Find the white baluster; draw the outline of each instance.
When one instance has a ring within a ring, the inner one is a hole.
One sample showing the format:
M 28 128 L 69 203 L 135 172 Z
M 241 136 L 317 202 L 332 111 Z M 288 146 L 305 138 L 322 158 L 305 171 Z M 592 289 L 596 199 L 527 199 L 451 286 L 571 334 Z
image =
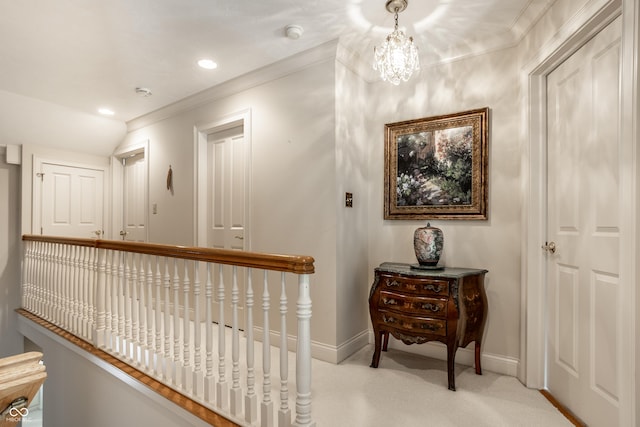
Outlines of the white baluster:
M 280 406 L 278 416 L 279 421 L 278 423 L 279 427 L 289 427 L 291 424 L 291 412 L 289 406 L 288 375 L 288 360 L 287 307 L 288 302 L 286 292 L 286 287 L 285 274 L 284 271 L 281 275 L 280 315 L 281 320 L 280 343 Z
M 146 333 L 145 356 L 144 358 L 145 368 L 148 373 L 153 373 L 154 369 L 153 354 L 154 346 L 153 342 L 154 338 L 154 333 L 153 298 L 154 276 L 154 271 L 151 256 L 147 256 L 147 280 L 146 287 L 147 295 L 145 307 L 146 317 Z
M 169 271 L 169 258 L 164 258 L 165 273 L 164 278 L 164 315 L 164 349 L 163 371 L 164 379 L 167 384 L 170 384 L 172 380 L 172 372 L 170 362 L 171 353 L 170 355 L 171 331 L 170 302 L 170 297 L 171 277 Z
M 162 349 L 162 292 L 162 277 L 160 269 L 160 257 L 156 256 L 155 259 L 155 265 L 156 269 L 155 278 L 156 295 L 155 306 L 155 340 L 154 363 L 155 378 L 163 378 Z
M 173 282 L 174 296 L 173 303 L 174 307 L 173 328 L 174 343 L 173 354 L 173 380 L 175 386 L 180 387 L 182 382 L 181 369 L 179 369 L 180 359 L 180 333 L 179 322 L 180 318 L 179 307 L 179 293 L 180 287 L 178 269 L 178 263 L 177 259 L 174 259 L 174 273 Z
M 96 293 L 98 287 L 99 263 L 99 256 L 94 248 L 86 247 L 86 257 L 84 260 L 85 270 L 84 297 L 84 304 L 82 312 L 84 325 L 83 326 L 85 338 L 89 341 L 96 343 L 95 338 L 94 321 L 98 321 L 96 317 L 98 308 L 97 303 L 98 296 Z M 106 299 L 107 285 L 108 281 L 107 274 L 108 270 L 106 264 L 107 260 L 105 257 L 105 281 L 104 296 Z M 104 307 L 105 325 L 106 323 L 106 300 L 103 300 Z M 104 340 L 106 329 L 103 329 L 103 341 L 102 346 L 104 347 L 106 343 Z
M 133 351 L 134 364 L 143 370 L 142 361 L 142 352 L 145 350 L 142 348 L 144 341 L 144 314 L 143 310 L 144 298 L 144 285 L 146 274 L 145 276 L 144 263 L 144 255 L 140 254 L 139 257 L 140 262 L 138 270 L 138 280 L 136 280 L 135 295 L 133 302 L 134 312 L 133 318 L 135 331 L 134 333 L 133 342 L 135 350 Z
M 36 256 L 37 254 L 36 263 L 35 298 L 36 302 L 35 307 L 35 312 L 38 316 L 42 316 L 43 312 L 44 297 L 42 289 L 43 277 L 44 276 L 43 271 L 43 252 L 44 242 L 38 242 L 37 245 Z
M 79 263 L 80 255 L 80 247 L 74 246 L 73 249 L 73 255 L 72 259 L 73 269 L 72 292 L 73 309 L 72 333 L 78 335 L 80 319 L 80 267 Z
M 252 425 L 257 419 L 257 396 L 255 392 L 254 345 L 254 337 L 253 330 L 254 326 L 253 315 L 254 296 L 252 286 L 252 270 L 248 267 L 247 272 L 246 307 L 247 312 L 245 329 L 246 339 L 247 382 L 247 392 L 245 396 L 245 420 Z
M 132 296 L 131 304 L 132 312 L 131 311 L 132 324 L 131 333 L 132 331 L 131 342 L 132 351 L 131 358 L 132 364 L 137 367 L 138 364 L 138 354 L 139 332 L 139 324 L 138 320 L 139 314 L 139 307 L 138 303 L 139 299 L 138 294 L 139 279 L 138 270 L 138 264 L 136 260 L 136 255 L 135 252 L 132 256 L 132 284 L 131 282 Z
M 96 295 L 97 319 L 96 325 L 97 337 L 93 337 L 95 346 L 96 344 L 99 348 L 103 348 L 105 344 L 104 338 L 105 322 L 105 303 L 106 295 L 105 291 L 106 285 L 106 250 L 102 249 L 98 249 L 98 277 Z
M 237 280 L 238 273 L 237 266 L 233 264 L 232 273 L 232 295 L 231 299 L 232 307 L 232 383 L 230 408 L 232 414 L 238 416 L 242 411 L 242 391 L 240 387 L 239 351 L 239 338 L 238 315 L 239 291 Z
M 206 335 L 206 370 L 204 391 L 205 395 L 205 401 L 212 404 L 214 397 L 215 383 L 215 379 L 213 371 L 213 325 L 212 320 L 213 288 L 211 274 L 212 264 L 207 262 L 207 279 L 205 289 L 206 308 L 205 309 Z
M 112 281 L 110 285 L 111 293 L 111 314 L 110 335 L 111 333 L 110 348 L 112 353 L 117 354 L 119 350 L 119 332 L 118 328 L 119 310 L 119 296 L 120 278 L 119 274 L 121 251 L 112 251 L 112 260 L 111 264 L 112 270 Z
M 104 301 L 105 305 L 104 312 L 104 346 L 107 351 L 111 351 L 111 316 L 113 316 L 113 307 L 112 307 L 115 278 L 113 275 L 113 250 L 105 250 L 105 257 L 106 261 L 105 268 L 106 280 L 104 290 Z M 90 324 L 94 322 L 93 316 L 94 310 L 89 310 L 90 320 L 89 318 Z M 98 319 L 97 306 L 96 304 L 95 315 L 95 321 L 97 325 Z M 99 253 L 97 249 L 92 249 L 93 254 L 92 257 L 96 257 L 95 254 Z M 89 293 L 91 293 L 91 286 L 89 289 Z M 97 278 L 95 283 L 98 283 Z
M 71 262 L 72 250 L 72 246 L 66 244 L 65 249 L 64 277 L 64 326 L 63 326 L 66 330 L 70 330 L 71 326 L 72 304 L 71 298 L 72 280 L 72 271 Z
M 121 332 L 123 337 L 121 340 L 121 353 L 124 357 L 125 360 L 130 360 L 130 351 L 129 351 L 131 339 L 131 315 L 130 294 L 131 271 L 129 265 L 130 254 L 126 252 L 123 252 L 122 261 L 123 277 L 122 286 L 123 284 L 122 295 L 122 307 Z
M 263 400 L 261 404 L 261 427 L 273 427 L 273 403 L 271 399 L 271 379 L 270 372 L 271 368 L 270 347 L 270 330 L 269 321 L 270 297 L 268 287 L 268 271 L 264 269 L 264 277 L 262 301 L 263 317 Z
M 127 257 L 127 262 L 126 266 L 127 272 L 126 297 L 125 299 L 126 309 L 126 325 L 127 331 L 126 344 L 127 358 L 130 363 L 133 363 L 134 359 L 135 340 L 137 332 L 137 324 L 134 325 L 134 314 L 137 310 L 134 303 L 137 297 L 136 287 L 137 279 L 137 270 L 134 252 Z
M 296 358 L 296 418 L 293 425 L 297 427 L 312 427 L 316 425 L 311 416 L 311 345 L 310 322 L 312 312 L 311 308 L 312 304 L 310 296 L 309 283 L 309 274 L 300 274 L 298 280 L 298 291 L 297 310 L 298 330 Z
M 190 283 L 188 271 L 189 263 L 185 261 L 184 265 L 183 288 L 183 308 L 183 349 L 182 372 L 182 389 L 190 393 L 192 392 L 192 380 L 193 380 L 191 368 L 191 357 L 190 353 L 191 341 L 190 327 L 191 323 L 190 318 L 189 304 L 190 294 Z
M 46 256 L 45 258 L 46 250 L 46 242 L 41 242 L 39 253 L 39 265 L 38 294 L 39 295 L 38 314 L 41 318 L 45 315 L 46 293 Z
M 126 359 L 126 352 L 124 347 L 125 343 L 125 337 L 126 333 L 125 328 L 125 297 L 126 277 L 125 268 L 127 253 L 120 251 L 118 253 L 118 278 L 117 301 L 118 308 L 117 343 L 118 354 Z
M 89 330 L 89 291 L 91 275 L 91 268 L 89 264 L 89 255 L 91 247 L 82 247 L 80 263 L 81 274 L 80 289 L 80 300 L 81 336 L 88 340 L 92 339 L 93 330 Z M 105 334 L 108 334 L 109 328 L 110 303 L 108 299 L 110 294 L 109 292 L 111 267 L 109 254 L 107 250 L 105 270 L 105 293 L 107 297 L 105 301 Z M 109 344 L 105 342 L 105 348 Z
M 47 242 L 45 245 L 45 272 L 46 280 L 44 284 L 45 294 L 45 304 L 43 313 L 43 317 L 48 321 L 52 321 L 52 297 L 54 292 L 53 289 L 53 261 L 52 257 L 53 249 L 51 243 Z
M 51 268 L 49 273 L 50 289 L 51 293 L 49 299 L 50 308 L 49 313 L 50 321 L 59 326 L 58 309 L 58 303 L 57 299 L 59 290 L 58 289 L 59 284 L 58 279 L 59 262 L 58 257 L 58 248 L 59 244 L 52 242 L 50 255 L 51 263 Z
M 197 398 L 202 398 L 204 395 L 204 389 L 203 374 L 201 366 L 201 329 L 200 308 L 201 304 L 199 271 L 200 267 L 199 262 L 195 260 L 194 267 L 194 280 L 193 284 L 194 306 L 194 321 L 193 325 L 194 337 L 194 350 L 193 391 Z
M 218 265 L 219 273 L 219 281 L 217 291 L 217 299 L 219 307 L 218 340 L 218 375 L 219 379 L 216 385 L 216 403 L 218 408 L 223 409 L 228 408 L 228 386 L 226 382 L 225 361 L 225 317 L 224 313 L 225 293 L 223 274 L 223 265 Z

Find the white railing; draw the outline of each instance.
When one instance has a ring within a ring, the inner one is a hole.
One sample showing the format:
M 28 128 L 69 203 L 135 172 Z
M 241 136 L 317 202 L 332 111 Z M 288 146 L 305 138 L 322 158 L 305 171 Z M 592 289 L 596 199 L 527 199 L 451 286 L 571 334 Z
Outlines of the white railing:
M 242 425 L 279 426 L 312 426 L 311 409 L 311 348 L 310 329 L 311 307 L 309 276 L 314 272 L 314 258 L 117 241 L 69 238 L 23 235 L 24 247 L 22 304 L 24 309 L 93 344 L 179 392 Z M 290 387 L 288 342 L 289 284 L 297 277 L 296 305 L 297 328 L 295 359 L 295 384 Z M 272 381 L 272 352 L 279 361 L 279 381 Z M 280 334 L 279 349 L 272 349 L 270 334 Z M 261 315 L 254 316 L 257 296 L 261 286 Z M 272 313 L 271 294 L 279 294 L 278 311 Z M 270 330 L 271 319 L 279 319 L 280 330 Z M 262 365 L 255 365 L 255 354 L 262 352 Z M 295 398 L 295 419 L 289 406 L 289 400 Z M 261 340 L 254 340 L 254 329 Z M 272 398 L 279 395 L 279 406 Z

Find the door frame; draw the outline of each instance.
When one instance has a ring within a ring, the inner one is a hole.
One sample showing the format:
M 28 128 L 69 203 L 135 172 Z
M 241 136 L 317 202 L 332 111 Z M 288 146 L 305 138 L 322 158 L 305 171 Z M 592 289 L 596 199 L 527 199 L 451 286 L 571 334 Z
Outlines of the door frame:
M 243 134 L 246 147 L 245 154 L 245 207 L 250 207 L 251 193 L 251 149 L 252 145 L 251 130 L 251 110 L 247 109 L 220 118 L 211 122 L 201 123 L 195 125 L 193 130 L 194 134 L 194 195 L 195 204 L 194 215 L 194 242 L 196 246 L 206 247 L 207 243 L 207 193 L 208 189 L 207 176 L 207 135 L 239 126 L 243 126 Z M 251 247 L 251 214 L 250 209 L 245 209 L 245 225 L 244 248 L 247 252 Z
M 630 376 L 636 366 L 636 294 L 638 276 L 634 262 L 637 252 L 638 239 L 637 178 L 638 153 L 634 146 L 637 139 L 637 117 L 639 97 L 634 88 L 638 87 L 638 70 L 633 66 L 639 43 L 637 15 L 638 9 L 633 0 L 592 0 L 558 31 L 554 37 L 522 68 L 521 87 L 528 88 L 523 97 L 524 144 L 521 162 L 524 200 L 522 214 L 524 233 L 522 244 L 521 287 L 521 359 L 518 369 L 518 378 L 528 387 L 540 389 L 545 388 L 546 322 L 545 302 L 546 294 L 546 259 L 541 248 L 546 232 L 547 193 L 546 130 L 546 76 L 558 65 L 580 48 L 588 40 L 619 16 L 623 14 L 621 94 L 623 118 L 620 125 L 621 148 L 620 157 L 621 216 L 620 221 L 620 254 L 628 254 L 620 262 L 620 288 L 618 304 L 619 344 L 622 350 L 618 352 L 620 415 L 621 425 L 636 425 L 636 380 Z
M 149 209 L 149 140 L 147 139 L 134 144 L 122 147 L 114 151 L 111 157 L 112 185 L 111 184 L 112 210 L 112 223 L 110 239 L 115 240 L 122 240 L 118 232 L 124 228 L 123 220 L 124 212 L 123 196 L 124 198 L 124 168 L 121 163 L 123 158 L 142 153 L 144 156 L 144 174 L 146 178 L 146 184 L 144 189 L 145 207 L 145 242 L 149 242 L 149 219 L 150 221 Z

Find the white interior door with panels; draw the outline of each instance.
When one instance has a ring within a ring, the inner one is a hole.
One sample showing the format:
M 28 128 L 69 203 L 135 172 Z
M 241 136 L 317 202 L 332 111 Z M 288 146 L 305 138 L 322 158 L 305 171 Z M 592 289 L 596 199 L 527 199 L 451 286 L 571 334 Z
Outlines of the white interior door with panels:
M 122 158 L 122 180 L 123 184 L 122 221 L 123 227 L 119 234 L 123 240 L 128 241 L 144 242 L 147 241 L 147 223 L 148 213 L 147 190 L 147 166 L 144 152 L 138 152 Z
M 149 187 L 148 170 L 149 140 L 142 141 L 122 148 L 113 153 L 111 160 L 112 179 L 111 183 L 112 213 L 112 226 L 113 234 L 110 238 L 124 240 L 145 242 L 149 240 Z
M 102 237 L 104 230 L 104 190 L 105 170 L 101 169 L 46 160 L 34 159 L 34 191 L 33 232 L 47 235 L 87 238 L 97 238 Z
M 553 396 L 589 425 L 619 425 L 619 381 L 620 323 L 617 307 L 620 296 L 619 252 L 620 238 L 620 112 L 621 20 L 619 17 L 550 73 L 547 80 L 547 241 L 544 247 L 546 251 L 546 323 L 547 327 L 546 350 L 546 386 Z

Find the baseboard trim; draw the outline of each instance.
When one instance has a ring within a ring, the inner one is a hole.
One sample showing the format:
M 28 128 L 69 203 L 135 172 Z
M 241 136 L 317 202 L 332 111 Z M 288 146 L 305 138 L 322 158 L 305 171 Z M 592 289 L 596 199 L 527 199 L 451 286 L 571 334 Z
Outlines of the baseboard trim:
M 338 346 L 334 346 L 316 341 L 311 341 L 311 352 L 312 358 L 336 364 L 339 363 L 369 343 L 369 331 L 365 330 Z M 271 330 L 269 336 L 271 346 L 280 347 L 280 332 Z M 288 351 L 296 351 L 296 345 L 297 337 L 294 335 L 288 335 L 287 342 Z M 254 339 L 263 343 L 263 327 L 254 326 Z
M 481 354 L 481 361 L 482 369 L 504 375 L 516 377 L 518 371 L 519 359 L 483 352 Z M 389 343 L 390 348 L 441 360 L 446 360 L 446 346 L 438 342 L 430 342 L 419 345 L 407 345 L 398 340 L 390 336 Z M 474 366 L 475 362 L 475 353 L 473 345 L 469 345 L 469 348 L 458 348 L 456 353 L 455 362 L 466 366 Z M 369 343 L 374 343 L 373 331 L 369 330 Z

